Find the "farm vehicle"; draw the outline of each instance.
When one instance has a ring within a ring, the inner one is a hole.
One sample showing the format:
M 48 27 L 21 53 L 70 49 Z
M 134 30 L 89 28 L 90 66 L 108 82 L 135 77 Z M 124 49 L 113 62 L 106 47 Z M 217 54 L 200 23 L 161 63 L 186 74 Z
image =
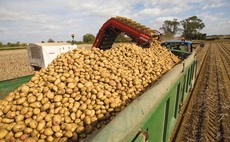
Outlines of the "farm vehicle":
M 76 48 L 77 48 L 77 46 L 76 44 L 64 43 L 60 42 L 62 43 L 32 43 L 27 47 L 28 57 L 29 58 L 28 60 L 30 65 L 33 69 L 33 70 L 37 71 L 41 69 L 42 68 L 46 67 L 59 55 L 63 53 L 65 53 Z
M 190 42 L 177 42 L 180 46 L 185 45 L 188 47 L 183 50 L 171 48 L 171 44 L 168 42 L 170 46 L 166 45 L 173 53 L 181 58 L 181 61 L 168 71 L 163 74 L 160 78 L 146 87 L 144 91 L 123 109 L 108 123 L 104 126 L 94 131 L 82 141 L 89 142 L 89 141 L 94 142 L 124 141 L 141 142 L 145 141 L 154 142 L 162 141 L 165 142 L 169 141 L 177 120 L 180 114 L 181 108 L 184 104 L 192 88 L 196 78 L 197 62 L 195 58 L 195 54 L 190 47 L 192 43 Z M 107 50 L 111 50 L 113 44 L 118 35 L 124 33 L 133 39 L 132 42 L 134 42 L 138 45 L 144 48 L 154 48 L 153 44 L 160 44 L 160 34 L 157 30 L 152 30 L 130 19 L 123 17 L 113 17 L 106 22 L 101 28 L 98 33 L 92 48 L 98 54 L 103 54 L 99 51 L 96 48 L 107 51 Z M 13 80 L 5 81 L 1 82 L 0 88 L 2 93 L 4 91 L 8 93 L 14 90 L 15 82 L 18 82 L 18 85 L 30 80 L 32 76 L 24 77 Z M 74 64 L 73 60 L 69 59 L 68 62 Z M 81 51 L 83 55 L 88 54 L 84 51 Z M 113 86 L 114 82 L 108 82 Z M 149 63 L 146 59 L 144 62 Z M 103 66 L 106 64 L 101 64 L 99 65 Z M 109 55 L 104 55 L 104 58 Z M 93 59 L 93 56 L 88 57 Z M 32 80 L 36 81 L 34 77 Z M 83 86 L 77 85 L 81 88 Z M 131 54 L 126 56 L 132 56 Z M 110 77 L 104 74 L 108 78 Z M 53 80 L 52 78 L 47 80 Z M 90 83 L 86 84 L 90 86 Z M 45 69 L 41 71 L 44 72 Z M 95 69 L 97 69 L 95 65 Z M 68 86 L 72 86 L 68 84 Z

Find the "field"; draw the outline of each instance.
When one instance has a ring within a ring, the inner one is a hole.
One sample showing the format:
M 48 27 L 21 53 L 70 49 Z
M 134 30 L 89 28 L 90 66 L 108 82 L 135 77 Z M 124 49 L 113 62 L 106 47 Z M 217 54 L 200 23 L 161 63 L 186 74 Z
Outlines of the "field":
M 22 49 L 26 49 L 26 46 L 19 46 L 11 47 L 5 46 L 7 47 L 0 47 L 0 51 L 3 50 L 13 50 Z
M 202 51 L 198 53 L 198 60 L 202 61 L 202 56 L 204 59 L 204 63 L 199 65 L 200 72 L 198 76 L 197 81 L 194 87 L 189 105 L 187 109 L 183 115 L 183 118 L 178 128 L 178 132 L 175 141 L 224 141 L 230 141 L 230 116 L 229 118 L 230 112 L 230 43 L 208 43 Z
M 0 81 L 19 77 L 24 76 L 31 74 L 33 74 L 33 70 L 30 67 L 28 63 L 27 49 L 19 49 L 17 50 L 4 50 L 0 51 Z

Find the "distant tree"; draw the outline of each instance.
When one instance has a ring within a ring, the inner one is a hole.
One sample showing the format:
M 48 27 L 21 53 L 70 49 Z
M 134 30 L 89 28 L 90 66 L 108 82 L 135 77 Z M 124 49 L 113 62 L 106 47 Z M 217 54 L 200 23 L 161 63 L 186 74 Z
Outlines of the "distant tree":
M 83 42 L 88 43 L 93 43 L 95 39 L 95 36 L 92 34 L 89 33 L 83 36 Z
M 0 47 L 3 47 L 3 43 L 1 41 L 0 43 Z
M 21 46 L 27 46 L 27 43 L 20 43 Z
M 15 46 L 19 46 L 20 44 L 19 40 L 18 42 L 15 43 Z
M 184 20 L 180 21 L 181 24 L 183 28 L 183 30 L 182 34 L 185 39 L 193 39 L 199 37 L 199 35 L 202 33 L 198 32 L 203 29 L 205 26 L 205 25 L 201 19 L 200 20 L 197 16 L 194 16 L 190 17 Z
M 49 38 L 47 42 L 50 43 L 56 42 L 54 40 L 50 38 L 50 40 Z
M 41 41 L 41 43 L 45 43 L 45 41 Z
M 16 45 L 14 43 L 8 42 L 7 45 L 9 47 L 14 47 Z
M 159 29 L 163 31 L 165 35 L 169 36 L 173 36 L 180 30 L 179 28 L 180 22 L 176 20 L 178 19 L 172 19 L 174 20 L 165 20 L 162 26 L 163 27 L 159 27 L 161 28 Z

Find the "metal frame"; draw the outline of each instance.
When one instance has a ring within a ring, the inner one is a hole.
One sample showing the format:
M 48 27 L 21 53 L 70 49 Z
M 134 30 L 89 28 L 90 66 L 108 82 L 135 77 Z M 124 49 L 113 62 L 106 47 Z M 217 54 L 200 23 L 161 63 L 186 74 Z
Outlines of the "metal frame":
M 95 41 L 94 42 L 93 47 L 100 48 L 100 46 L 106 33 L 105 31 L 108 29 L 117 29 L 121 32 L 124 32 L 135 40 L 138 44 L 142 45 L 143 44 L 148 44 L 151 40 L 152 36 L 148 34 L 143 31 L 141 31 L 129 25 L 118 20 L 114 18 L 112 18 L 105 22 L 99 31 L 99 33 L 98 33 Z

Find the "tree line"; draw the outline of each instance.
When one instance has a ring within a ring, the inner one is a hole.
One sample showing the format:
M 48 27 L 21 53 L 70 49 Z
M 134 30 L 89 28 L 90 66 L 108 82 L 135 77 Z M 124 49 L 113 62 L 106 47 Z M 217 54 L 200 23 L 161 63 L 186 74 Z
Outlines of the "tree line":
M 4 45 L 1 41 L 0 43 L 0 47 L 14 47 L 23 46 L 27 46 L 27 44 L 25 43 L 20 43 L 19 41 L 15 43 L 11 42 L 9 42 L 5 44 Z
M 178 19 L 169 20 L 165 20 L 162 26 L 161 28 L 160 26 L 160 30 L 163 31 L 164 35 L 165 36 L 172 37 L 177 34 L 180 33 L 181 33 L 181 37 L 182 37 L 189 40 L 198 39 L 205 39 L 206 35 L 207 34 L 199 32 L 205 27 L 205 26 L 204 22 L 196 16 L 192 16 L 192 17 L 187 18 L 181 21 L 176 20 Z

